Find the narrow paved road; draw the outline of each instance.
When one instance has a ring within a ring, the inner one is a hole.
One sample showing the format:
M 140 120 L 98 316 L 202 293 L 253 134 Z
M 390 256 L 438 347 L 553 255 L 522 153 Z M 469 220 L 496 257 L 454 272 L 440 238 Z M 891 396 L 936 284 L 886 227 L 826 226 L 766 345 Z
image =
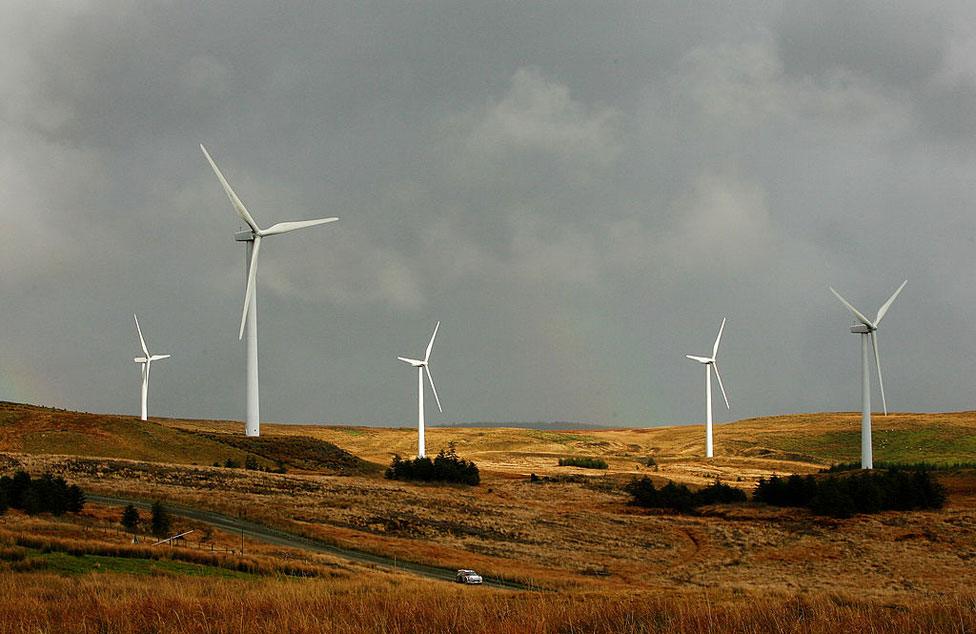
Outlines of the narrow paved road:
M 373 565 L 379 568 L 406 572 L 427 578 L 454 582 L 456 571 L 448 569 L 416 563 L 402 561 L 379 555 L 336 546 L 246 520 L 236 518 L 210 511 L 174 504 L 166 502 L 166 509 L 172 514 L 207 523 L 219 529 L 234 533 L 243 532 L 246 537 L 267 543 L 333 555 L 351 561 Z M 151 502 L 143 500 L 113 497 L 86 493 L 87 500 L 97 503 L 123 506 L 129 504 L 145 509 L 151 508 Z M 513 590 L 528 590 L 539 589 L 528 585 L 508 580 L 486 577 L 483 582 L 490 587 Z

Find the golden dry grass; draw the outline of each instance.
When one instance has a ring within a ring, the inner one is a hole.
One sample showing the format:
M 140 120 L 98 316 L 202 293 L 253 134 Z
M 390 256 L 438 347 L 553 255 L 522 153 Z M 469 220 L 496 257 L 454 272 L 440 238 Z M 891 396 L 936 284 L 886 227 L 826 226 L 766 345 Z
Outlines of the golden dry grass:
M 119 575 L 103 575 L 69 579 L 42 573 L 0 576 L 0 632 L 109 632 L 118 633 L 163 632 L 173 634 L 315 632 L 415 634 L 516 634 L 743 633 L 792 632 L 803 633 L 870 632 L 877 633 L 930 632 L 971 632 L 976 626 L 976 603 L 971 595 L 963 594 L 924 600 L 909 606 L 894 603 L 880 604 L 837 593 L 796 596 L 771 595 L 730 597 L 722 593 L 699 591 L 665 595 L 643 592 L 564 594 L 507 593 L 478 588 L 456 588 L 443 584 L 402 579 L 224 581 L 216 586 L 212 581 L 189 578 L 143 578 Z
M 473 567 L 485 573 L 571 590 L 641 587 L 673 591 L 691 587 L 808 592 L 851 591 L 881 600 L 944 594 L 963 584 L 976 584 L 976 506 L 973 494 L 976 473 L 963 471 L 945 480 L 951 491 L 951 506 L 940 512 L 884 513 L 839 521 L 811 517 L 806 511 L 744 507 L 715 507 L 698 516 L 675 516 L 634 509 L 619 490 L 582 483 L 532 483 L 525 479 L 491 476 L 479 487 L 423 486 L 362 477 L 259 474 L 215 468 L 170 467 L 53 457 L 19 456 L 28 469 L 61 472 L 90 491 L 152 499 L 159 497 L 247 518 L 348 547 L 450 568 Z

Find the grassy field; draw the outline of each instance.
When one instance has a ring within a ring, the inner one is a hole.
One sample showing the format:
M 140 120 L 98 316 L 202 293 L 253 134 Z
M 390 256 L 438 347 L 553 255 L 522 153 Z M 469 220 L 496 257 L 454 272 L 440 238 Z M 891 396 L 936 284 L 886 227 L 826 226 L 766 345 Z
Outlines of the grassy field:
M 191 521 L 179 520 L 174 529 L 197 529 L 187 544 L 158 557 L 117 530 L 119 508 L 91 505 L 79 518 L 29 518 L 14 512 L 0 518 L 0 613 L 15 615 L 10 631 L 143 631 L 556 632 L 973 631 L 973 598 L 966 590 L 976 586 L 976 473 L 972 468 L 938 473 L 951 501 L 942 511 L 864 515 L 847 520 L 817 519 L 804 510 L 768 508 L 756 505 L 706 507 L 698 515 L 673 515 L 630 507 L 620 485 L 636 475 L 700 485 L 717 478 L 745 489 L 770 473 L 812 473 L 832 463 L 857 460 L 859 415 L 839 413 L 754 419 L 716 426 L 716 459 L 703 460 L 701 427 L 573 431 L 436 428 L 427 432 L 431 452 L 454 442 L 460 455 L 477 461 L 483 476 L 478 488 L 385 481 L 377 471 L 396 452 L 411 456 L 416 430 L 265 425 L 261 444 L 244 445 L 264 456 L 289 456 L 288 474 L 210 467 L 242 443 L 240 422 L 151 420 L 0 405 L 0 470 L 51 471 L 102 495 L 169 500 L 248 519 L 346 547 L 448 568 L 467 568 L 545 588 L 542 594 L 461 588 L 286 549 L 248 544 L 248 554 L 212 556 L 208 548 L 235 550 L 238 536 L 207 532 Z M 976 413 L 900 414 L 876 418 L 876 460 L 976 463 Z M 605 459 L 608 470 L 558 466 L 559 459 L 572 456 Z M 21 561 L 3 562 L 4 548 L 23 551 Z M 89 620 L 71 621 L 72 610 Z M 34 599 L 60 595 L 59 602 Z M 530 473 L 549 477 L 530 482 Z
M 865 601 L 855 595 L 835 594 L 739 596 L 733 598 L 720 592 L 696 590 L 664 596 L 640 591 L 613 593 L 563 594 L 504 593 L 400 579 L 222 581 L 219 585 L 203 578 L 153 578 L 106 574 L 75 580 L 43 572 L 0 578 L 0 632 L 166 632 L 175 634 L 260 632 L 318 632 L 416 634 L 630 634 L 658 632 L 667 634 L 801 632 L 805 633 L 870 632 L 878 634 L 913 632 L 971 632 L 976 626 L 976 605 L 971 595 L 963 594 L 920 600 L 911 607 Z

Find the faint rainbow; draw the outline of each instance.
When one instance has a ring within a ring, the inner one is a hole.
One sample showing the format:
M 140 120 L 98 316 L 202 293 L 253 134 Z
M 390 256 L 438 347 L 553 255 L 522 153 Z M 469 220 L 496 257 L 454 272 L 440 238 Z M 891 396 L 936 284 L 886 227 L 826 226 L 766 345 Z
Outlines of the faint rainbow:
M 34 373 L 22 367 L 17 367 L 3 364 L 0 368 L 0 401 L 4 401 L 20 403 L 37 403 L 44 398 L 44 395 L 52 393 L 46 384 Z

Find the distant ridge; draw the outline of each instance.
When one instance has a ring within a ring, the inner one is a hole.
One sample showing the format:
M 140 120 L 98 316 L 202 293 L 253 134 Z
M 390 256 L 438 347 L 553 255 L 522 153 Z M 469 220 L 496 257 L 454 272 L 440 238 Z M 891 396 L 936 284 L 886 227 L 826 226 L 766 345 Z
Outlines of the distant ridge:
M 574 422 L 464 422 L 458 423 L 429 425 L 433 427 L 444 428 L 505 428 L 528 429 L 547 431 L 570 431 L 611 429 L 608 426 L 590 423 Z

